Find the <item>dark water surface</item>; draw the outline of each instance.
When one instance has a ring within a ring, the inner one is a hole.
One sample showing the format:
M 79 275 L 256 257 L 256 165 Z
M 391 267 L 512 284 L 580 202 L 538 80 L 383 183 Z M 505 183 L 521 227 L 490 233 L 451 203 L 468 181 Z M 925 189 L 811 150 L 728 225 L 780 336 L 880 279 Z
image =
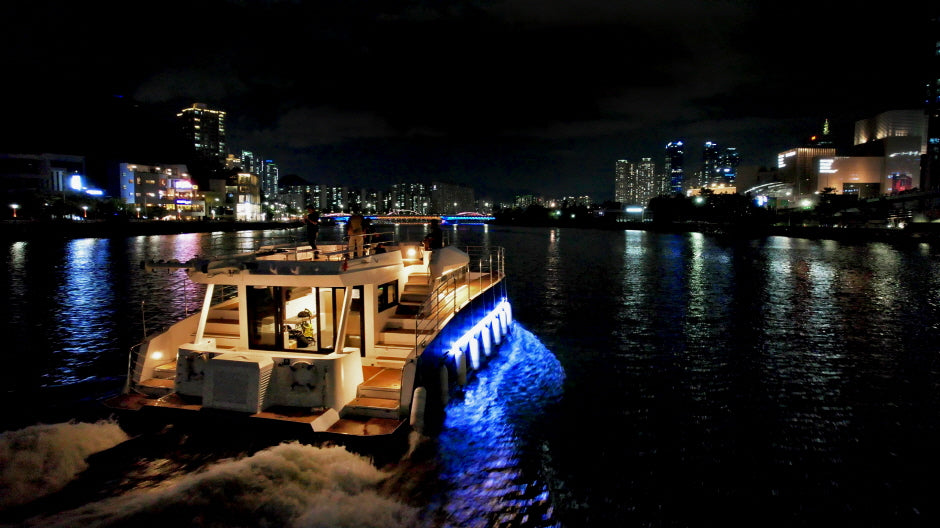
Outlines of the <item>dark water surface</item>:
M 200 522 L 230 516 L 237 500 L 220 496 L 199 504 L 181 490 L 221 485 L 213 476 L 246 473 L 236 482 L 256 482 L 252 467 L 279 468 L 270 485 L 279 497 L 287 490 L 297 499 L 271 510 L 255 507 L 239 518 L 242 525 L 348 526 L 768 526 L 932 526 L 937 521 L 940 382 L 937 357 L 940 320 L 940 248 L 923 245 L 854 244 L 773 237 L 756 240 L 725 240 L 701 235 L 473 226 L 448 232 L 454 243 L 505 246 L 510 289 L 517 325 L 502 354 L 449 410 L 447 427 L 438 438 L 421 440 L 412 456 L 374 478 L 363 468 L 354 491 L 313 486 L 299 460 L 318 460 L 317 467 L 354 467 L 355 456 L 290 445 L 206 457 L 198 464 L 179 462 L 181 447 L 172 455 L 150 448 L 142 459 L 115 465 L 112 487 L 79 508 L 36 519 L 29 524 L 131 525 L 137 516 L 191 525 L 187 512 L 199 510 Z M 147 274 L 137 266 L 141 259 L 167 259 L 252 248 L 283 236 L 280 231 L 11 243 L 3 246 L 7 280 L 1 281 L 3 334 L 3 439 L 0 443 L 0 491 L 28 489 L 11 468 L 17 449 L 55 460 L 56 447 L 24 446 L 15 436 L 41 436 L 28 426 L 91 416 L 94 399 L 122 386 L 128 350 L 144 333 L 166 325 L 199 306 L 198 289 L 167 273 Z M 42 495 L 82 477 L 80 465 L 26 491 Z M 100 423 L 103 446 L 85 448 L 88 455 L 121 442 L 120 432 Z M 271 491 L 252 488 L 237 497 L 238 506 L 268 500 Z M 74 445 L 65 423 L 49 445 Z M 186 504 L 181 517 L 165 517 L 166 504 Z M 162 508 L 144 504 L 158 492 Z

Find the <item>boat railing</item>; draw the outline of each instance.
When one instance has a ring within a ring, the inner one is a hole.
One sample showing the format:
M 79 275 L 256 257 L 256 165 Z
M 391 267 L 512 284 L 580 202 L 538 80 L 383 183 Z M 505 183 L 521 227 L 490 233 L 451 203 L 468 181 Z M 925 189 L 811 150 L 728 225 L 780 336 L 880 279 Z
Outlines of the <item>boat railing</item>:
M 128 355 L 127 376 L 124 393 L 127 393 L 132 387 L 133 380 L 139 380 L 145 357 L 146 349 L 145 345 L 151 335 L 158 335 L 167 331 L 174 323 L 169 323 L 165 325 L 157 331 L 151 334 L 148 330 L 146 322 L 146 317 L 145 302 L 141 302 L 141 310 L 144 338 L 142 341 L 132 346 Z M 210 305 L 214 306 L 237 297 L 238 289 L 236 285 L 219 285 L 214 289 Z M 184 303 L 184 313 L 186 317 L 191 314 L 188 301 Z M 184 287 L 183 292 L 189 292 Z
M 470 257 L 468 264 L 433 279 L 428 297 L 418 309 L 418 314 L 415 318 L 415 346 L 418 351 L 426 345 L 425 339 L 441 330 L 454 315 L 470 302 L 475 293 L 482 292 L 505 277 L 504 249 L 500 247 L 471 246 L 462 248 Z

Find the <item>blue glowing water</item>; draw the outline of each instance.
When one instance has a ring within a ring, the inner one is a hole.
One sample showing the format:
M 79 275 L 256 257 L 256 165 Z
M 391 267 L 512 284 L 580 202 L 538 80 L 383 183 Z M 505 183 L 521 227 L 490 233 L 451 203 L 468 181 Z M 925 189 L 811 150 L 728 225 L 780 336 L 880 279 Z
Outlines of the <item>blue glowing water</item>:
M 405 521 L 412 506 L 422 526 L 850 526 L 928 526 L 937 521 L 940 426 L 940 248 L 927 245 L 849 244 L 777 237 L 739 241 L 688 234 L 465 226 L 449 231 L 453 243 L 506 247 L 510 297 L 517 325 L 502 352 L 451 407 L 441 435 L 421 442 L 412 457 L 389 469 L 390 476 L 373 494 L 397 502 L 385 510 Z M 136 265 L 143 259 L 180 259 L 277 241 L 281 232 L 5 243 L 0 319 L 7 341 L 2 349 L 3 430 L 20 430 L 38 422 L 53 423 L 87 415 L 95 397 L 121 386 L 128 348 L 149 331 L 170 323 L 198 306 L 195 289 L 165 273 L 147 274 Z M 222 454 L 193 456 L 170 442 L 106 482 L 135 482 L 137 490 L 168 479 L 195 486 L 198 468 L 220 468 Z M 251 466 L 294 453 L 244 450 Z M 308 521 L 317 513 L 305 504 L 287 518 Z M 96 496 L 87 508 L 104 509 Z M 334 453 L 318 452 L 312 456 L 334 459 Z M 225 503 L 211 505 L 223 515 Z

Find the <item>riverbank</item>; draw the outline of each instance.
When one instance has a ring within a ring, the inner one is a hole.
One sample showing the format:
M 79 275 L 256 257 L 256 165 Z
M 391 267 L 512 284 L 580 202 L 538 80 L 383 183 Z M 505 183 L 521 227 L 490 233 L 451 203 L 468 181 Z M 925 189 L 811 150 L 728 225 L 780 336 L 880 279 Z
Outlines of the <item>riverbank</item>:
M 210 232 L 223 232 L 289 229 L 300 227 L 301 222 L 246 222 L 224 221 L 126 221 L 109 222 L 105 221 L 63 221 L 59 222 L 23 221 L 8 221 L 0 224 L 0 240 L 30 240 L 40 238 L 104 238 Z
M 912 223 L 903 228 L 875 228 L 863 227 L 849 228 L 806 226 L 762 225 L 727 225 L 703 223 L 679 223 L 659 224 L 647 222 L 628 222 L 591 225 L 559 225 L 543 227 L 574 227 L 590 229 L 639 230 L 664 233 L 688 233 L 697 232 L 712 236 L 734 239 L 752 239 L 770 236 L 783 236 L 796 238 L 836 240 L 846 242 L 940 242 L 940 223 Z M 73 221 L 51 222 L 27 221 L 7 221 L 0 224 L 0 240 L 27 240 L 51 238 L 103 238 L 179 234 L 184 233 L 274 230 L 288 230 L 303 227 L 301 222 L 173 221 L 122 221 L 116 222 L 94 221 Z M 495 225 L 513 225 L 500 222 Z

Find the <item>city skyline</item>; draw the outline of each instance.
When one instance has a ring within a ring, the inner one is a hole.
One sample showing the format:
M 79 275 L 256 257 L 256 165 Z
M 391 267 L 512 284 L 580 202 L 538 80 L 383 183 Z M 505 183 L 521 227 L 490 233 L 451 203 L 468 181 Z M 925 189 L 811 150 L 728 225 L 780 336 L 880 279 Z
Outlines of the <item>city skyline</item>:
M 855 121 L 888 110 L 922 106 L 928 48 L 926 6 L 902 2 L 869 11 L 843 12 L 832 6 L 803 3 L 769 6 L 736 3 L 667 2 L 651 7 L 605 2 L 503 3 L 453 2 L 431 5 L 381 3 L 326 7 L 288 2 L 203 1 L 140 7 L 128 29 L 119 31 L 103 14 L 69 2 L 13 2 L 3 5 L 4 61 L 13 73 L 0 92 L 10 105 L 0 150 L 10 151 L 48 142 L 50 152 L 80 135 L 87 146 L 106 149 L 122 131 L 99 129 L 110 121 L 95 113 L 115 95 L 152 113 L 175 113 L 197 101 L 228 112 L 229 151 L 251 150 L 277 162 L 283 175 L 296 174 L 315 183 L 379 186 L 397 181 L 440 180 L 473 185 L 485 194 L 537 193 L 558 196 L 588 193 L 599 201 L 612 198 L 611 171 L 616 159 L 661 158 L 665 144 L 681 137 L 691 148 L 687 160 L 701 159 L 696 149 L 706 141 L 737 147 L 743 165 L 773 166 L 775 154 L 794 146 L 829 118 L 836 140 L 849 143 Z M 162 38 L 150 38 L 143 28 L 167 29 Z M 192 37 L 178 30 L 184 19 Z

